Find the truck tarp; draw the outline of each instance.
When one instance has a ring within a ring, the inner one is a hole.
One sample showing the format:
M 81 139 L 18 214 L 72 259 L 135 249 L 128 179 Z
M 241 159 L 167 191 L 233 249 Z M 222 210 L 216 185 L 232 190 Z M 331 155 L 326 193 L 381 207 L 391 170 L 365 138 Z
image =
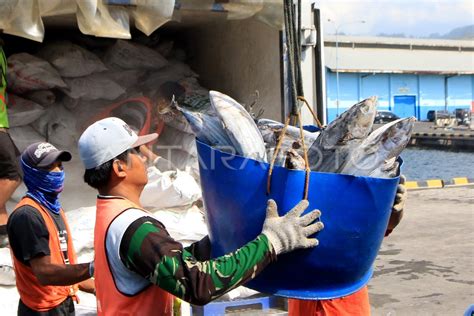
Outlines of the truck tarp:
M 281 29 L 283 24 L 283 0 L 229 0 L 224 3 L 213 0 L 155 0 L 38 0 L 4 0 L 1 5 L 0 16 L 0 27 L 5 33 L 27 38 L 36 41 L 42 42 L 44 37 L 44 25 L 43 20 L 53 17 L 63 16 L 68 17 L 71 24 L 77 24 L 82 33 L 102 37 L 131 39 L 130 26 L 131 21 L 138 30 L 148 35 L 170 20 L 179 20 L 188 15 L 192 15 L 197 12 L 212 13 L 220 13 L 227 19 L 245 19 L 253 17 L 273 27 Z

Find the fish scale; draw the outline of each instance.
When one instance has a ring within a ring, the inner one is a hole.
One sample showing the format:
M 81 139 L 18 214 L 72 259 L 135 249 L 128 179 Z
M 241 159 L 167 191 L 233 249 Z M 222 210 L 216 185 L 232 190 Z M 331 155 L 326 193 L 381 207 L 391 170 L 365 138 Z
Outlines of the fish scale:
M 354 105 L 329 124 L 326 128 L 322 130 L 319 136 L 308 151 L 308 158 L 310 165 L 312 171 L 339 173 L 347 162 L 347 158 L 351 151 L 355 149 L 370 132 L 372 128 L 376 112 L 377 97 L 371 97 Z
M 373 132 L 351 153 L 347 163 L 341 171 L 341 173 L 359 176 L 367 176 L 385 178 L 392 177 L 398 165 L 396 159 L 407 145 L 410 139 L 414 124 L 417 118 L 411 117 L 406 118 L 402 118 L 384 125 Z
M 210 110 L 206 113 L 191 111 L 179 106 L 177 108 L 179 109 L 189 123 L 193 132 L 197 138 L 212 146 L 217 147 L 223 148 L 232 146 L 232 143 L 225 131 L 221 121 L 215 112 L 212 114 Z
M 265 146 L 262 136 L 259 131 L 257 126 L 252 118 L 242 105 L 230 97 L 217 91 L 210 91 L 209 93 L 212 107 L 213 107 L 222 121 L 224 128 L 236 151 L 236 154 L 246 157 L 267 162 Z

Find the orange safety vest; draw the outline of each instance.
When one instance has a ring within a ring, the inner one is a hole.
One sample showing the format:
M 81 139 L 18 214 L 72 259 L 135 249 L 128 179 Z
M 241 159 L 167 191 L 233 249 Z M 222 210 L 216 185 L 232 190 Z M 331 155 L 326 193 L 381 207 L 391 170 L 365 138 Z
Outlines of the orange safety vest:
M 31 309 L 42 312 L 47 311 L 59 305 L 70 296 L 77 300 L 75 294 L 78 289 L 78 285 L 64 286 L 41 285 L 39 281 L 33 272 L 32 268 L 22 263 L 14 256 L 12 251 L 12 256 L 16 278 L 16 285 L 22 302 Z M 41 215 L 46 225 L 49 235 L 49 244 L 51 263 L 56 264 L 65 264 L 65 259 L 61 250 L 57 227 L 48 210 L 39 203 L 33 199 L 25 196 L 18 204 L 15 209 L 16 210 L 21 207 L 27 205 L 36 209 Z M 61 209 L 60 214 L 65 224 L 68 237 L 68 257 L 71 264 L 75 264 L 77 260 L 69 227 L 63 210 Z
M 364 286 L 362 289 L 350 295 L 336 299 L 324 300 L 308 300 L 288 299 L 288 315 L 291 316 L 370 316 L 370 306 L 367 286 Z
M 97 198 L 96 221 L 94 235 L 95 261 L 95 283 L 98 315 L 138 315 L 142 316 L 151 315 L 172 315 L 173 296 L 160 288 L 151 284 L 138 293 L 132 296 L 121 293 L 116 287 L 108 261 L 105 247 L 107 231 L 110 225 L 115 218 L 128 209 L 133 208 L 144 210 L 128 200 L 120 197 L 115 197 L 111 198 Z

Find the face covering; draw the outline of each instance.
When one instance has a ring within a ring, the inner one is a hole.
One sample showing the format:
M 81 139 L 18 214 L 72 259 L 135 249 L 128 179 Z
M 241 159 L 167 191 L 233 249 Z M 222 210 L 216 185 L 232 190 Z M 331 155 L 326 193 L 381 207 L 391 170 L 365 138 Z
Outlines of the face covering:
M 59 196 L 60 192 L 62 192 L 64 185 L 65 175 L 64 171 L 55 172 L 51 172 L 31 167 L 28 165 L 21 159 L 21 163 L 24 174 L 24 182 L 28 190 L 26 195 L 32 198 L 47 208 L 55 214 L 59 214 L 60 209 Z

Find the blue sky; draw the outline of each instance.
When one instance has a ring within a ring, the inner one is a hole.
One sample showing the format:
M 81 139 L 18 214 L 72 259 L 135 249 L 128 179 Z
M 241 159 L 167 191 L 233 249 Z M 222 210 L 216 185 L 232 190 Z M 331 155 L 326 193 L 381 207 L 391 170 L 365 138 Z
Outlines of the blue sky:
M 380 0 L 376 1 L 344 0 L 318 0 L 323 15 L 324 23 L 323 27 L 326 34 L 335 34 L 335 25 L 339 25 L 339 33 L 358 35 L 375 35 L 379 33 L 402 33 L 415 36 L 425 36 L 434 33 L 444 34 L 457 27 L 474 24 L 474 0 Z M 329 17 L 334 23 L 326 22 Z M 367 23 L 356 23 L 362 20 Z

